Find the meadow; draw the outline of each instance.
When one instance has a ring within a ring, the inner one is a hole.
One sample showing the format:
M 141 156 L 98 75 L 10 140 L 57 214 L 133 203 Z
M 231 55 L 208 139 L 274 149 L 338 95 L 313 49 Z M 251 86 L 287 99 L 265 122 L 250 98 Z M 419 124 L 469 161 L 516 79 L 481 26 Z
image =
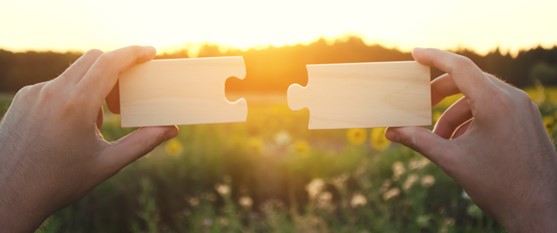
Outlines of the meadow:
M 249 106 L 248 121 L 243 123 L 181 126 L 179 137 L 166 142 L 101 185 L 80 201 L 56 213 L 45 221 L 38 232 L 235 232 L 505 232 L 502 227 L 473 203 L 459 185 L 423 156 L 405 147 L 391 143 L 384 138 L 382 129 L 307 130 L 308 111 L 293 112 L 287 108 L 284 96 L 268 96 L 254 95 L 247 97 Z M 538 104 L 548 131 L 553 138 L 557 137 L 555 108 L 557 89 L 539 88 L 526 90 Z M 118 116 L 107 113 L 102 131 L 107 140 L 116 140 L 134 129 L 120 129 Z M 452 96 L 433 108 L 433 122 L 459 96 Z M 9 103 L 8 96 L 0 104 L 0 113 L 5 112 Z

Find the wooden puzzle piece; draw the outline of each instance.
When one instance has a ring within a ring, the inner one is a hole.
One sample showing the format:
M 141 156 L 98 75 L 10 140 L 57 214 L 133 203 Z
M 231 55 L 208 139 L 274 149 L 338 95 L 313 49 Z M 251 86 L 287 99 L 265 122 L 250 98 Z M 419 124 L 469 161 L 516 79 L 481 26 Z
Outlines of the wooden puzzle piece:
M 402 62 L 354 63 L 307 65 L 308 75 L 308 83 L 306 88 L 297 84 L 289 85 L 287 96 L 289 107 L 293 110 L 299 110 L 306 107 L 310 110 L 309 129 L 359 128 L 397 126 L 431 125 L 430 71 L 428 67 L 413 61 Z
M 225 80 L 232 76 L 237 78 L 244 79 L 246 73 L 243 57 L 231 57 L 198 58 L 188 59 L 172 59 L 154 60 L 136 66 L 121 74 L 119 81 L 121 116 L 121 127 L 160 126 L 164 125 L 239 122 L 246 121 L 247 115 L 247 102 L 242 98 L 234 102 L 228 101 L 225 96 Z

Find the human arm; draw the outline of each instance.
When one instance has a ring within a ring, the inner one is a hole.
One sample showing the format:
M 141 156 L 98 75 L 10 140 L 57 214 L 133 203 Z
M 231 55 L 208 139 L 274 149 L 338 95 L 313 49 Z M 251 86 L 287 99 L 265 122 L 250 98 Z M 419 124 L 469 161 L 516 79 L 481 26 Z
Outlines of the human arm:
M 154 57 L 156 51 L 150 47 L 141 47 L 133 46 L 106 53 L 96 50 L 89 51 L 81 57 L 56 79 L 25 87 L 18 92 L 0 124 L 0 225 L 5 232 L 30 232 L 37 228 L 50 214 L 82 198 L 96 186 L 115 174 L 124 167 L 150 151 L 162 142 L 177 135 L 176 126 L 160 127 L 144 127 L 114 142 L 106 142 L 98 129 L 102 124 L 102 104 L 115 85 L 121 72 L 138 63 L 146 62 Z
M 557 164 L 557 154 L 543 126 L 539 110 L 525 92 L 509 85 L 489 74 L 484 73 L 468 58 L 447 52 L 434 49 L 414 49 L 413 54 L 415 60 L 423 64 L 435 67 L 447 73 L 432 81 L 432 104 L 436 104 L 447 96 L 459 93 L 465 95 L 445 111 L 431 132 L 425 128 L 413 127 L 389 128 L 386 132 L 386 137 L 390 140 L 401 143 L 421 153 L 435 163 L 460 184 L 478 206 L 495 217 L 509 232 L 557 232 Z

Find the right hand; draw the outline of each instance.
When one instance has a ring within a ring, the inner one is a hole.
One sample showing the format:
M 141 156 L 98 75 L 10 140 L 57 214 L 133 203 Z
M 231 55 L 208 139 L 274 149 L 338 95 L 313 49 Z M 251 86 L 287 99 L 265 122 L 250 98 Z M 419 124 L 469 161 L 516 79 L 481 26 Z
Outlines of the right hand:
M 469 58 L 436 49 L 415 49 L 412 54 L 417 62 L 438 68 L 447 73 L 432 81 L 432 105 L 436 104 L 446 97 L 461 92 L 464 96 L 445 111 L 435 126 L 433 132 L 421 127 L 412 127 L 390 128 L 386 131 L 386 136 L 389 140 L 403 144 L 419 152 L 434 162 L 459 183 L 477 205 L 495 217 L 511 232 L 557 232 L 557 153 L 542 123 L 539 110 L 525 92 L 509 85 L 489 74 L 483 73 Z

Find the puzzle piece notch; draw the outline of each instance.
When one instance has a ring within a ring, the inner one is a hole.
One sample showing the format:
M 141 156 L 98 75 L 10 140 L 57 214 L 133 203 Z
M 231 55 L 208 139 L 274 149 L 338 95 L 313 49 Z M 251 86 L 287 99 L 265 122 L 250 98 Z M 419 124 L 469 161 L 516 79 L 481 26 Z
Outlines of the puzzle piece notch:
M 298 110 L 305 107 L 309 109 L 310 118 L 308 128 L 313 129 L 358 128 L 397 126 L 426 125 L 431 124 L 430 71 L 428 67 L 413 61 L 403 62 L 355 63 L 333 64 L 307 65 L 308 75 L 308 83 L 306 87 L 296 84 L 291 85 L 288 89 L 288 105 L 293 110 Z
M 192 124 L 239 122 L 247 121 L 247 104 L 245 99 L 241 98 L 233 102 L 229 101 L 225 95 L 225 81 L 231 77 L 244 79 L 246 74 L 243 57 L 238 56 L 230 57 L 193 58 L 181 59 L 167 59 L 155 60 L 135 66 L 121 74 L 119 81 L 121 112 L 121 127 L 131 127 Z

